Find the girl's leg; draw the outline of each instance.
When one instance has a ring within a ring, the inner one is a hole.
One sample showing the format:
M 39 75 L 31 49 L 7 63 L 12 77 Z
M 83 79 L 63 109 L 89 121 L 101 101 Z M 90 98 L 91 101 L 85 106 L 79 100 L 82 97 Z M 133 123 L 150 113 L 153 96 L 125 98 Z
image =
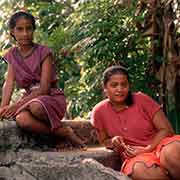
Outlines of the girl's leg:
M 37 119 L 42 121 L 48 125 L 50 126 L 50 122 L 48 118 L 47 114 L 43 107 L 40 103 L 36 101 L 32 101 L 27 107 L 27 110 L 29 110 L 33 116 Z
M 44 109 L 40 103 L 36 101 L 32 102 L 31 102 L 27 108 L 27 110 L 19 113 L 16 118 L 18 125 L 25 129 L 29 129 L 35 132 L 40 133 L 50 134 L 50 133 L 56 136 L 59 136 L 66 137 L 72 141 L 72 143 L 77 144 L 81 146 L 84 146 L 84 142 L 76 135 L 71 127 L 61 127 L 57 129 L 52 132 L 49 127 L 50 127 L 50 123 L 46 113 Z M 26 115 L 24 114 L 26 111 Z M 38 130 L 39 127 L 39 132 Z M 25 116 L 27 117 L 24 117 Z
M 167 177 L 167 172 L 158 166 L 156 165 L 150 166 L 152 167 L 148 167 L 142 162 L 136 162 L 133 167 L 133 169 L 132 173 L 130 177 L 134 180 L 169 180 L 168 175 Z
M 170 144 L 164 146 L 161 151 L 160 158 L 161 163 L 169 172 L 171 176 L 175 179 L 179 180 L 180 176 L 180 141 L 176 141 L 169 143 Z
M 56 136 L 60 136 L 65 137 L 69 139 L 70 139 L 70 140 L 74 145 L 78 145 L 83 148 L 85 147 L 85 142 L 76 135 L 71 127 L 61 127 L 63 128 L 59 128 L 52 133 Z
M 16 122 L 20 128 L 21 127 L 23 129 L 32 131 L 36 133 L 44 134 L 48 134 L 50 133 L 50 129 L 46 124 L 41 121 L 40 121 L 35 118 L 34 117 L 28 110 L 24 110 L 20 112 L 16 117 Z
M 73 144 L 77 144 L 81 146 L 85 145 L 84 144 L 84 142 L 76 135 L 71 127 L 61 127 L 57 129 L 52 132 L 53 135 L 58 136 L 66 137 L 66 138 L 70 139 Z M 47 116 L 46 112 L 45 112 L 43 107 L 42 106 L 39 102 L 32 102 L 29 106 L 29 110 L 30 110 L 33 116 L 41 120 L 43 120 L 47 123 L 50 123 Z

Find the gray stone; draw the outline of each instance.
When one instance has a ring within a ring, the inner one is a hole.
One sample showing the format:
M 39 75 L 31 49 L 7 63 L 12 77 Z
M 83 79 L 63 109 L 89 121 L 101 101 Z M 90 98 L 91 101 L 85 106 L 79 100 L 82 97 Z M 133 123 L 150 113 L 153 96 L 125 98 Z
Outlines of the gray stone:
M 13 165 L 8 168 L 6 167 L 0 167 L 0 180 L 4 178 L 4 180 L 21 180 L 19 179 L 26 180 L 128 180 L 129 178 L 118 172 L 104 166 L 96 161 L 92 159 L 77 160 L 57 162 L 57 160 L 53 161 L 54 160 L 47 161 L 47 157 L 45 158 L 39 158 L 41 159 L 35 161 L 33 160 L 29 162 L 25 159 L 25 162 L 22 161 L 17 159 L 16 164 Z M 57 159 L 55 155 L 53 159 Z
M 103 147 L 98 146 L 97 142 L 97 138 L 94 130 L 88 121 L 87 122 L 83 121 L 76 122 L 70 121 L 63 121 L 63 126 L 70 126 L 74 129 L 76 133 L 84 137 L 89 139 L 88 143 L 89 147 L 87 151 L 77 150 L 67 150 L 63 152 L 55 152 L 54 149 L 55 145 L 54 140 L 52 137 L 38 135 L 26 132 L 19 129 L 16 125 L 15 121 L 8 121 L 4 120 L 6 121 L 0 122 L 0 136 L 1 134 L 0 143 L 0 180 L 125 180 L 130 179 L 119 172 L 121 162 L 118 155 L 114 152 Z M 67 143 L 68 140 L 62 139 L 62 143 Z
M 40 135 L 34 134 L 31 132 L 24 131 L 18 128 L 15 121 L 11 121 L 5 120 L 4 121 L 0 121 L 0 137 L 1 135 L 0 142 L 0 151 L 4 151 L 4 149 L 12 149 L 15 151 L 21 148 L 28 148 L 37 149 L 42 151 L 44 150 L 46 151 L 55 147 L 55 141 L 54 137 L 44 136 L 46 135 Z M 66 120 L 62 121 L 62 126 L 71 126 L 76 133 L 77 134 L 81 137 L 87 139 L 87 144 L 90 145 L 98 144 L 98 143 L 95 131 L 91 125 L 89 121 L 81 120 L 83 121 L 75 121 Z M 62 138 L 62 145 L 67 146 L 72 144 L 68 142 L 67 141 L 67 140 Z

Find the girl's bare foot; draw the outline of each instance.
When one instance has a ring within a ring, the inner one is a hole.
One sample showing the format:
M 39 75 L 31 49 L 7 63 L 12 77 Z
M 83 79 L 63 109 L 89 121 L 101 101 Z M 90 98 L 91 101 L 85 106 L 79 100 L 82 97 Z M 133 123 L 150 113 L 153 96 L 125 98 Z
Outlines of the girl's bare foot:
M 78 147 L 78 149 L 85 150 L 87 149 L 85 143 L 86 141 L 81 139 L 81 138 L 76 135 L 72 128 L 68 126 L 69 127 L 63 127 L 58 129 L 56 132 L 57 135 L 67 138 L 71 141 L 72 144 Z

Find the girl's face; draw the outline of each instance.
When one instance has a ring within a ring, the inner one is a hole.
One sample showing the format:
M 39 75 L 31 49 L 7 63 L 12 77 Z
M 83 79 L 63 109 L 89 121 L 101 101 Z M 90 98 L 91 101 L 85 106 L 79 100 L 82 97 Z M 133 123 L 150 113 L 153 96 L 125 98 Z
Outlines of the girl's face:
M 11 31 L 12 34 L 15 38 L 18 44 L 21 46 L 31 45 L 33 40 L 33 33 L 34 31 L 33 26 L 31 20 L 27 19 L 23 17 L 17 20 L 16 25 Z
M 126 75 L 122 74 L 115 74 L 113 75 L 112 75 L 106 84 L 104 88 L 104 90 L 107 96 L 110 100 L 112 103 L 117 104 L 123 104 L 125 103 L 125 99 L 127 98 L 129 90 L 129 83 Z

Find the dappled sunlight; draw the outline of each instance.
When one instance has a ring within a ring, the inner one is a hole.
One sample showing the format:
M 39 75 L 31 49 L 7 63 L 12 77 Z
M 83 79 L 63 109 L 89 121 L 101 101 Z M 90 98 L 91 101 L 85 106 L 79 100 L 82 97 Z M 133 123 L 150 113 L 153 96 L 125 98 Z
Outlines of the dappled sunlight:
M 114 64 L 120 64 L 126 66 L 131 70 L 130 74 L 132 85 L 135 91 L 143 91 L 161 101 L 163 101 L 165 94 L 169 96 L 169 87 L 173 94 L 177 81 L 173 87 L 173 83 L 179 78 L 177 77 L 171 78 L 179 73 L 177 72 L 171 73 L 179 63 L 176 51 L 177 51 L 180 40 L 174 36 L 179 36 L 180 30 L 179 22 L 180 14 L 178 0 L 162 1 L 157 1 L 157 7 L 154 7 L 153 1 L 123 0 L 102 0 L 104 1 L 86 0 L 78 1 L 74 0 L 70 0 L 41 1 L 43 2 L 27 0 L 27 1 L 2 0 L 0 3 L 1 7 L 0 14 L 0 22 L 1 28 L 0 32 L 1 52 L 8 48 L 10 45 L 9 33 L 7 29 L 7 20 L 12 13 L 22 7 L 32 13 L 37 18 L 37 28 L 35 34 L 35 42 L 41 42 L 49 46 L 54 50 L 56 59 L 58 73 L 60 81 L 58 85 L 65 90 L 69 105 L 68 112 L 72 118 L 86 116 L 91 110 L 94 105 L 104 97 L 102 92 L 101 85 L 102 72 L 107 67 Z M 176 27 L 174 30 L 172 25 L 168 24 L 165 15 L 166 11 L 170 15 L 174 14 L 172 21 Z M 168 66 L 172 65 L 170 71 L 163 70 L 163 69 L 168 58 Z M 166 80 L 165 84 L 169 83 L 168 90 L 161 83 Z M 167 107 L 175 108 L 173 101 Z M 174 101 L 179 98 L 167 98 L 167 102 L 170 99 Z M 170 60 L 170 56 L 174 56 L 176 61 Z M 152 6 L 158 12 L 153 14 Z M 174 2 L 172 9 L 168 7 Z M 160 93 L 161 88 L 165 88 Z M 167 25 L 167 29 L 163 28 Z M 165 79 L 165 74 L 168 75 Z

